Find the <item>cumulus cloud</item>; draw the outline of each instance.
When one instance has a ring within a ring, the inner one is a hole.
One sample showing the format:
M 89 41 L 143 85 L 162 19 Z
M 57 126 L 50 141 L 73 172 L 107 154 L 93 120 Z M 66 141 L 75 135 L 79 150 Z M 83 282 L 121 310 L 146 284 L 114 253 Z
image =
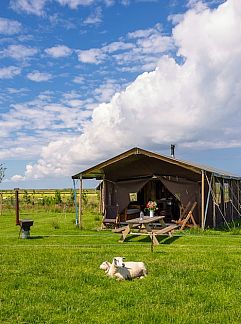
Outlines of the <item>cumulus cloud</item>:
M 27 14 L 31 14 L 39 16 L 41 16 L 45 14 L 44 9 L 45 9 L 45 5 L 49 2 L 51 2 L 51 0 L 10 0 L 10 7 L 14 10 L 18 12 L 26 12 Z M 63 6 L 67 6 L 72 9 L 77 9 L 79 5 L 80 6 L 88 6 L 93 4 L 95 0 L 54 0 L 58 3 Z
M 10 79 L 20 74 L 21 73 L 21 69 L 17 67 L 13 66 L 9 66 L 9 67 L 0 68 L 0 79 Z
M 12 20 L 5 18 L 0 17 L 0 34 L 12 35 L 15 34 L 19 33 L 21 31 L 22 27 L 21 23 L 17 22 L 19 21 Z
M 69 6 L 71 9 L 75 9 L 79 6 L 88 6 L 94 3 L 94 0 L 56 0 L 58 3 L 64 6 L 65 5 Z
M 83 63 L 96 64 L 98 65 L 111 60 L 115 62 L 119 70 L 127 71 L 131 71 L 134 65 L 135 71 L 149 71 L 156 67 L 157 63 L 160 58 L 161 54 L 166 53 L 174 49 L 173 39 L 169 36 L 164 35 L 160 24 L 156 24 L 154 27 L 144 30 L 138 30 L 128 34 L 125 38 L 123 37 L 121 41 L 118 41 L 107 44 L 100 48 L 94 48 L 86 50 L 78 50 L 77 52 L 79 61 Z
M 45 49 L 45 51 L 46 53 L 54 58 L 66 57 L 72 54 L 72 49 L 64 45 L 58 45 L 53 47 Z
M 18 12 L 22 12 L 21 11 L 25 12 L 29 14 L 33 14 L 39 16 L 43 15 L 44 13 L 43 8 L 44 10 L 45 2 L 46 4 L 47 0 L 11 0 L 10 3 L 10 7 L 14 10 Z
M 79 50 L 77 51 L 78 55 L 78 60 L 83 63 L 85 63 L 100 64 L 106 57 L 106 56 L 101 49 L 95 48 L 87 50 Z
M 35 71 L 28 73 L 27 76 L 28 79 L 35 82 L 41 82 L 50 80 L 52 77 L 53 76 L 49 73 L 42 72 L 36 71 Z
M 96 7 L 98 8 L 95 8 L 94 12 L 93 12 L 84 20 L 84 24 L 97 24 L 101 22 L 102 20 L 102 9 L 100 7 Z
M 9 46 L 0 52 L 3 58 L 4 57 L 8 57 L 12 58 L 16 60 L 25 60 L 37 54 L 38 50 L 35 48 L 27 46 L 21 45 L 9 45 Z
M 109 102 L 100 104 L 93 110 L 91 119 L 83 124 L 83 130 L 81 135 L 52 141 L 42 149 L 41 159 L 35 164 L 28 165 L 24 176 L 28 178 L 52 175 L 70 175 L 94 163 L 133 146 L 139 146 L 151 149 L 158 144 L 169 144 L 173 142 L 186 147 L 196 146 L 208 148 L 213 147 L 241 147 L 241 129 L 240 125 L 241 113 L 241 77 L 239 69 L 241 62 L 241 2 L 237 0 L 229 0 L 212 10 L 203 6 L 193 6 L 184 14 L 183 18 L 174 28 L 172 32 L 172 41 L 177 49 L 175 55 L 161 55 L 157 66 L 153 71 L 143 73 L 123 91 L 115 93 Z M 139 39 L 145 37 L 143 31 L 131 36 Z
M 28 14 L 32 14 L 34 15 L 41 16 L 45 15 L 45 8 L 46 4 L 54 0 L 10 0 L 10 7 L 17 12 L 24 12 Z M 118 1 L 112 0 L 97 0 L 99 1 L 91 0 L 55 0 L 58 4 L 62 6 L 67 6 L 71 9 L 76 10 L 80 6 L 87 6 L 96 5 L 96 3 L 103 4 L 107 7 L 114 5 Z M 97 10 L 92 13 L 88 18 L 87 16 L 85 23 L 90 24 L 97 23 L 101 21 L 101 10 L 97 8 Z M 126 6 L 130 4 L 130 0 L 122 0 L 118 2 L 122 5 Z M 145 0 L 148 2 L 149 0 Z

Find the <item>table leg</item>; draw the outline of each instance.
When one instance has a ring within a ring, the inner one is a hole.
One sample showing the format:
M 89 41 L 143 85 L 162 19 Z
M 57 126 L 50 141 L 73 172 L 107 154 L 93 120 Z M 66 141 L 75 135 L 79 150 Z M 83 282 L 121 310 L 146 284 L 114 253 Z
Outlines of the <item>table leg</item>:
M 149 224 L 144 224 L 145 228 L 148 233 L 152 231 L 151 226 L 150 228 Z
M 152 241 L 153 246 L 159 245 L 159 243 L 157 239 L 155 234 L 153 232 L 149 234 Z
M 123 231 L 121 235 L 121 237 L 119 241 L 120 242 L 124 242 L 127 236 L 130 232 L 130 228 L 128 225 Z

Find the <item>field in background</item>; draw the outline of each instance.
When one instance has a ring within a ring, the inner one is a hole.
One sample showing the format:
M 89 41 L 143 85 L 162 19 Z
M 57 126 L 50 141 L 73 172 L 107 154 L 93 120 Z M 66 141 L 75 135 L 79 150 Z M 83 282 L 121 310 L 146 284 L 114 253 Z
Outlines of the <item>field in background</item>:
M 52 189 L 46 190 L 48 189 L 29 190 L 19 189 L 19 199 L 20 209 L 24 208 L 27 209 L 32 209 L 45 206 L 45 210 L 59 210 L 63 209 L 65 210 L 74 211 L 75 205 L 74 203 L 75 199 L 74 189 L 66 189 L 58 190 Z M 87 189 L 82 192 L 83 209 L 90 209 L 98 212 L 99 206 L 99 192 L 94 189 Z M 0 212 L 5 208 L 9 209 L 14 208 L 15 204 L 15 190 L 0 190 Z M 76 190 L 76 200 L 78 205 L 79 194 L 78 190 Z
M 58 208 L 58 204 L 48 205 L 35 204 L 29 205 L 22 202 L 20 209 L 21 218 L 30 218 L 35 221 L 31 229 L 31 239 L 18 239 L 19 227 L 15 225 L 15 208 L 3 208 L 0 222 L 0 323 L 140 323 L 241 323 L 240 309 L 241 305 L 240 265 L 241 261 L 241 237 L 240 232 L 207 231 L 203 233 L 186 231 L 182 234 L 177 234 L 172 238 L 161 237 L 161 244 L 152 251 L 149 237 L 131 237 L 124 243 L 118 243 L 119 235 L 108 230 L 100 231 L 101 215 L 86 205 L 83 217 L 83 231 L 75 227 L 75 211 L 70 208 Z M 125 256 L 127 260 L 144 261 L 149 271 L 147 278 L 140 280 L 118 282 L 105 276 L 99 265 L 105 260 L 111 261 L 113 256 Z

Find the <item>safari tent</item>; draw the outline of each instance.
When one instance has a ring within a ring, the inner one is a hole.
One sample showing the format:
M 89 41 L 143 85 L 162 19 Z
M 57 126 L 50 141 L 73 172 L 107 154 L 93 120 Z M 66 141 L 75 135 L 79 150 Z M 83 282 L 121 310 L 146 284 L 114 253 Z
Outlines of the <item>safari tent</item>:
M 140 148 L 133 148 L 110 159 L 72 176 L 73 180 L 79 179 L 80 191 L 79 214 L 82 213 L 81 207 L 82 183 L 83 179 L 94 179 L 101 180 L 99 187 L 100 193 L 100 210 L 106 218 L 113 218 L 113 215 L 118 216 L 120 222 L 125 220 L 129 217 L 136 217 L 141 210 L 146 213 L 145 206 L 149 200 L 156 201 L 158 207 L 156 214 L 165 216 L 166 221 L 177 220 L 184 209 L 188 206 L 195 206 L 193 213 L 195 221 L 201 228 L 210 227 L 214 228 L 223 224 L 227 224 L 241 217 L 240 202 L 241 178 L 226 172 L 184 161 L 179 160 L 171 156 L 160 155 Z

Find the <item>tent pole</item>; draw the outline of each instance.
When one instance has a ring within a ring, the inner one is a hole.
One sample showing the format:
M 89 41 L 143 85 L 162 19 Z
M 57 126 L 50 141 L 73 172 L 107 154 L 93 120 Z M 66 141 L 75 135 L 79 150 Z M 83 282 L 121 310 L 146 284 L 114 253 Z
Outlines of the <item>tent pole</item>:
M 204 231 L 204 226 L 205 226 L 204 222 L 205 212 L 205 207 L 204 196 L 205 192 L 204 185 L 205 178 L 204 177 L 204 170 L 202 170 L 202 175 L 201 190 L 201 227 Z
M 81 230 L 82 228 L 82 212 L 83 212 L 82 208 L 83 210 L 82 205 L 82 194 L 83 184 L 82 175 L 80 175 L 79 180 L 80 180 L 79 189 L 79 206 L 78 221 L 78 225 Z

